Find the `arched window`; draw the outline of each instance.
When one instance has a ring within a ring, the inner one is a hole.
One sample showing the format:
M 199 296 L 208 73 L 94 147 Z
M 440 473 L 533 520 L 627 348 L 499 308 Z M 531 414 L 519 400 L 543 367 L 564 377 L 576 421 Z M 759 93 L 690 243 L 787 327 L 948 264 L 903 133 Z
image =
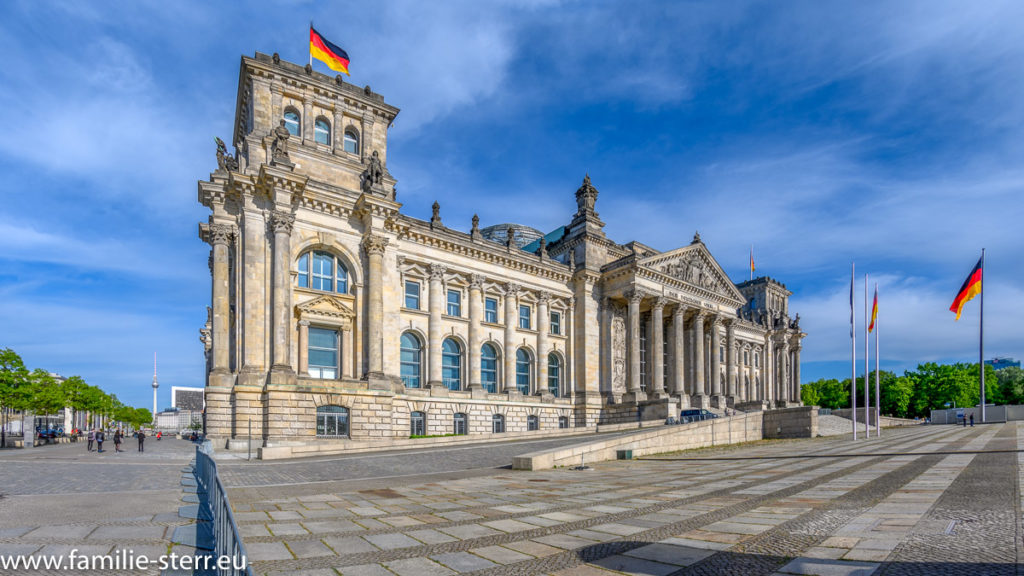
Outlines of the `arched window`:
M 330 145 L 331 140 L 330 125 L 326 119 L 322 117 L 318 117 L 315 122 L 314 129 L 314 133 L 315 141 L 321 144 Z
M 351 129 L 346 129 L 343 136 L 343 143 L 344 151 L 350 153 L 355 154 L 359 154 L 359 137 L 355 130 Z
M 310 251 L 301 255 L 298 262 L 297 286 L 331 292 L 348 293 L 348 272 L 342 261 L 329 252 L 321 251 Z
M 548 357 L 548 391 L 557 398 L 560 394 L 561 374 L 561 364 L 559 356 L 554 353 L 550 353 Z
M 453 419 L 453 433 L 457 435 L 466 435 L 468 427 L 467 426 L 467 417 L 465 413 L 455 413 Z
M 529 415 L 527 419 L 527 427 L 528 431 L 535 431 L 539 429 L 539 418 L 534 415 Z
M 530 382 L 532 370 L 532 358 L 529 352 L 523 348 L 519 348 L 516 353 L 516 384 L 518 391 L 524 395 L 528 395 L 530 390 Z
M 494 414 L 492 417 L 492 433 L 505 433 L 505 420 L 504 415 L 500 414 Z
M 349 432 L 349 412 L 347 408 L 341 406 L 331 405 L 317 406 L 316 435 L 319 437 L 341 437 L 348 436 Z
M 460 345 L 452 338 L 446 338 L 442 344 L 442 379 L 445 386 L 450 390 L 461 390 L 461 361 L 462 353 Z
M 426 416 L 424 412 L 420 411 L 415 411 L 410 414 L 410 436 L 426 436 Z
M 301 136 L 301 129 L 300 116 L 297 110 L 293 108 L 287 108 L 284 115 L 285 126 L 291 135 L 297 136 Z
M 490 344 L 484 344 L 481 349 L 481 376 L 482 386 L 488 393 L 495 393 L 497 385 L 497 352 L 494 346 Z
M 421 368 L 422 344 L 419 338 L 414 334 L 410 332 L 406 332 L 401 336 L 400 373 L 402 380 L 406 388 L 421 388 Z

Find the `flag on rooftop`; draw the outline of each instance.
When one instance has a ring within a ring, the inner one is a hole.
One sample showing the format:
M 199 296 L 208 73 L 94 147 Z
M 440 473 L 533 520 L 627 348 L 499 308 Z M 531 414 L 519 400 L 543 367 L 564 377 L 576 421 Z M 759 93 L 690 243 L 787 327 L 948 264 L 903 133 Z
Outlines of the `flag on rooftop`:
M 316 31 L 311 24 L 310 29 L 310 56 L 321 61 L 334 71 L 340 72 L 349 75 L 348 68 L 350 60 L 346 51 L 329 41 Z

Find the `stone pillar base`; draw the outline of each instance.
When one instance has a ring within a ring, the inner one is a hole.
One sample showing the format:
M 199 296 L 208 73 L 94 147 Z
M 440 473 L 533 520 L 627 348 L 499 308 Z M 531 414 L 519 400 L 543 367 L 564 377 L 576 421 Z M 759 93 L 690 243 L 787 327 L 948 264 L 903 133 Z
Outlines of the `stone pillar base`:
M 206 389 L 204 394 L 205 400 L 206 428 L 205 433 L 207 437 L 222 438 L 230 438 L 232 425 L 232 413 L 231 388 L 220 386 L 215 387 L 211 386 Z M 213 380 L 213 375 L 211 375 L 211 383 Z
M 428 384 L 427 388 L 429 389 L 430 395 L 432 397 L 450 397 L 450 390 L 445 386 L 439 383 L 435 383 L 431 384 Z
M 233 391 L 231 401 L 233 410 L 230 435 L 231 438 L 248 437 L 250 421 L 253 439 L 262 439 L 264 427 L 264 405 L 262 387 L 246 389 L 237 386 Z
M 774 403 L 776 408 L 790 408 L 802 406 L 801 402 L 797 402 L 790 400 L 778 400 Z
M 678 404 L 680 410 L 687 409 L 691 407 L 691 400 L 688 394 L 682 393 L 684 394 L 677 394 L 672 396 Z
M 753 401 L 741 402 L 734 405 L 734 407 L 738 410 L 746 412 L 755 411 L 766 411 L 769 407 L 769 401 Z
M 641 391 L 635 392 L 628 392 L 622 396 L 622 404 L 638 404 L 647 400 L 646 392 Z
M 268 385 L 275 386 L 295 386 L 297 383 L 297 376 L 294 370 L 289 366 L 273 366 L 269 374 Z
M 381 372 L 369 372 L 366 378 L 369 390 L 381 390 L 399 393 L 402 391 L 403 387 L 400 379 L 396 379 L 388 376 Z
M 679 417 L 679 405 L 677 399 L 666 396 L 656 399 L 652 399 L 642 402 L 639 407 L 640 411 L 640 420 L 645 421 L 658 420 L 663 421 L 670 417 Z
M 475 386 L 471 386 L 469 390 L 473 399 L 486 399 L 488 393 L 480 384 Z
M 711 409 L 711 397 L 707 395 L 703 394 L 697 394 L 690 397 L 690 408 L 697 409 Z
M 722 395 L 711 395 L 710 400 L 711 407 L 719 409 L 723 409 L 727 407 L 727 401 L 726 396 Z
M 266 381 L 267 374 L 263 369 L 254 367 L 243 367 L 237 377 L 237 385 L 248 388 L 262 388 Z

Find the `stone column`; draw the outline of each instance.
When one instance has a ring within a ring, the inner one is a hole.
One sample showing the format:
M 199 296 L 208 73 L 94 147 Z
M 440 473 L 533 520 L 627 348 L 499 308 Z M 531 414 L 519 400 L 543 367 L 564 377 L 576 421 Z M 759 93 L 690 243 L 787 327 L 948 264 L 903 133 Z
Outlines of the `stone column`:
M 291 308 L 290 270 L 290 238 L 295 218 L 293 214 L 281 211 L 276 211 L 271 214 L 271 223 L 274 233 L 273 260 L 273 359 L 272 372 L 294 373 L 290 364 Z
M 262 388 L 265 383 L 266 357 L 266 336 L 265 319 L 268 312 L 266 305 L 265 276 L 266 272 L 266 235 L 267 225 L 260 212 L 246 210 L 244 215 L 239 270 L 241 274 L 240 321 L 242 325 L 242 367 L 238 383 L 255 389 Z
M 346 378 L 355 378 L 355 372 L 353 366 L 353 362 L 355 355 L 353 349 L 353 330 L 351 326 L 342 329 L 341 336 L 341 375 Z
M 308 376 L 308 339 L 310 322 L 304 319 L 299 321 L 298 326 L 299 353 L 298 358 L 298 372 L 300 377 Z M 339 360 L 342 358 L 339 355 Z
M 803 401 L 800 393 L 801 387 L 800 360 L 800 354 L 802 347 L 801 345 L 796 345 L 793 350 L 793 366 L 792 370 L 793 374 L 793 389 L 794 393 L 793 398 L 796 401 Z
M 368 317 L 365 323 L 367 335 L 368 358 L 367 375 L 373 378 L 383 378 L 384 373 L 383 366 L 383 259 L 388 240 L 385 236 L 369 233 L 364 236 L 362 243 L 369 262 L 366 284 L 366 292 L 368 303 Z
M 564 353 L 565 361 L 563 367 L 562 384 L 561 393 L 562 397 L 572 398 L 576 389 L 575 382 L 575 373 L 574 366 L 575 354 L 573 320 L 575 312 L 575 297 L 570 297 L 568 301 L 568 306 L 565 313 L 563 322 L 566 339 L 566 344 Z
M 470 277 L 469 296 L 468 306 L 469 310 L 469 350 L 467 355 L 469 364 L 469 389 L 482 389 L 481 364 L 481 350 L 482 346 L 481 325 L 483 311 L 482 290 L 485 277 L 481 275 L 475 274 Z
M 367 114 L 362 116 L 361 121 L 361 133 L 359 136 L 359 147 L 358 151 L 361 159 L 365 161 L 370 155 L 370 148 L 372 141 L 372 131 L 373 121 L 372 116 Z
M 312 103 L 308 100 L 304 100 L 303 105 L 303 115 L 301 127 L 302 132 L 301 137 L 302 143 L 307 144 L 315 142 L 314 127 L 314 119 L 312 116 Z
M 650 345 L 653 360 L 653 374 L 651 380 L 651 384 L 648 388 L 648 396 L 659 396 L 665 393 L 664 384 L 665 380 L 664 349 L 664 330 L 663 311 L 667 300 L 663 297 L 659 297 L 652 303 Z
M 600 363 L 599 376 L 600 380 L 599 387 L 600 392 L 611 395 L 612 389 L 613 356 L 612 343 L 612 306 L 609 297 L 602 297 L 599 304 L 599 323 Z
M 228 275 L 229 263 L 229 244 L 234 233 L 233 226 L 213 223 L 210 227 L 210 241 L 213 247 L 212 292 L 212 372 L 218 374 L 227 374 L 230 370 L 229 328 L 230 322 L 229 279 Z
M 541 291 L 538 296 L 537 315 L 537 376 L 534 393 L 540 394 L 548 392 L 548 364 L 549 342 L 550 318 L 549 305 L 551 294 Z
M 778 386 L 780 393 L 780 401 L 787 402 L 790 400 L 788 370 L 788 362 L 789 350 L 787 344 L 783 344 L 780 348 L 777 360 L 779 368 L 778 372 L 779 376 Z
M 716 315 L 711 318 L 710 324 L 711 336 L 711 396 L 717 397 L 722 395 L 721 377 L 720 344 L 720 336 L 719 332 L 720 318 Z
M 628 317 L 627 328 L 628 336 L 627 341 L 629 372 L 627 382 L 627 392 L 637 397 L 641 396 L 640 359 L 640 304 L 643 299 L 644 294 L 636 289 L 626 294 L 629 302 L 628 307 Z
M 704 350 L 704 321 L 707 314 L 700 310 L 694 317 L 692 321 L 693 329 L 693 355 L 694 363 L 693 373 L 694 377 L 691 387 L 691 395 L 705 395 Z
M 429 315 L 427 348 L 428 352 L 428 387 L 443 387 L 442 376 L 442 339 L 443 335 L 442 318 L 446 302 L 443 280 L 447 267 L 441 264 L 431 264 L 429 271 Z
M 341 110 L 335 110 L 333 115 L 334 121 L 332 129 L 332 137 L 331 142 L 332 152 L 336 154 L 344 153 L 344 116 Z
M 685 356 L 687 349 L 684 345 L 686 335 L 684 326 L 686 309 L 685 305 L 679 303 L 674 310 L 672 323 L 674 338 L 674 344 L 673 357 L 674 365 L 671 392 L 672 395 L 681 395 L 686 393 L 684 376 L 686 367 Z
M 736 345 L 734 325 L 734 321 L 730 320 L 726 322 L 727 337 L 726 348 L 726 371 L 727 385 L 726 394 L 730 397 L 736 398 L 738 394 L 737 391 L 736 380 L 737 376 L 736 371 Z
M 515 375 L 515 345 L 516 325 L 518 317 L 517 310 L 517 303 L 520 286 L 514 283 L 507 283 L 505 291 L 505 307 L 504 319 L 505 323 L 504 344 L 504 372 L 501 384 L 503 386 L 496 391 L 516 390 Z

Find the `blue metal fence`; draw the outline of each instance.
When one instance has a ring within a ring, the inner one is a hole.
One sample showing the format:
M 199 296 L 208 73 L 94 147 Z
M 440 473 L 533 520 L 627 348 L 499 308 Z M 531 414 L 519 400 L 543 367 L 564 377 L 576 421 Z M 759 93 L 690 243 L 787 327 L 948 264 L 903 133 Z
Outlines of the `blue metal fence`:
M 211 519 L 215 559 L 219 561 L 227 556 L 232 559 L 228 566 L 217 565 L 216 573 L 220 576 L 254 576 L 229 503 L 226 492 L 217 473 L 216 463 L 212 457 L 213 448 L 210 442 L 206 441 L 196 448 L 195 474 L 200 495 L 201 507 L 205 507 L 206 517 Z

